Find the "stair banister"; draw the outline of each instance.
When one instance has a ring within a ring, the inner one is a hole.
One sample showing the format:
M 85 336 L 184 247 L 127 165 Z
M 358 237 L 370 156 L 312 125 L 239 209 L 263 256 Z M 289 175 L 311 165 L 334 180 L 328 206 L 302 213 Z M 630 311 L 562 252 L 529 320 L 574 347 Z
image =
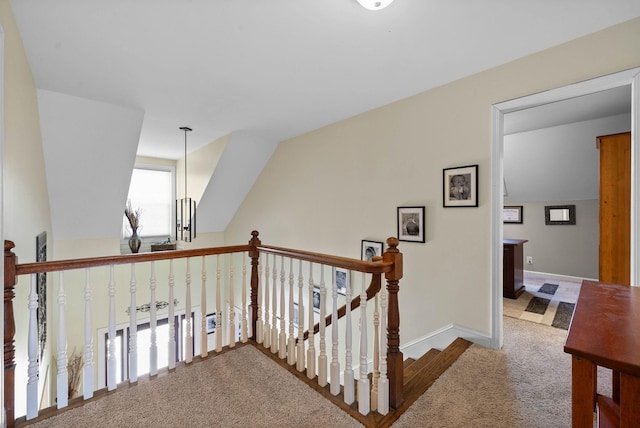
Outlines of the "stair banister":
M 387 355 L 387 374 L 389 381 L 389 400 L 390 406 L 397 410 L 404 401 L 403 388 L 403 355 L 399 348 L 400 343 L 399 330 L 400 321 L 398 296 L 399 288 L 399 282 L 403 275 L 403 255 L 397 248 L 399 242 L 397 238 L 387 238 L 388 249 L 383 255 L 383 261 L 393 263 L 394 270 L 385 273 L 385 277 L 387 281 L 388 300 L 387 339 L 388 352 Z

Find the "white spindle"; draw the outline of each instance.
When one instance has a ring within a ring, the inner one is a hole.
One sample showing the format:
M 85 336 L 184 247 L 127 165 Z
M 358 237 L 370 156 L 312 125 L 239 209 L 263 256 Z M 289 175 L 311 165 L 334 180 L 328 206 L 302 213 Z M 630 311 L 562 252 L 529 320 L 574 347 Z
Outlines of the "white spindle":
M 109 297 L 109 308 L 108 331 L 108 342 L 107 375 L 107 389 L 110 391 L 115 389 L 117 385 L 117 370 L 116 347 L 116 316 L 115 299 L 116 291 L 115 282 L 114 265 L 110 265 Z
M 84 291 L 85 303 L 85 309 L 84 344 L 84 357 L 83 380 L 83 395 L 85 400 L 93 397 L 94 387 L 93 345 L 93 339 L 91 319 L 91 297 L 90 274 L 89 268 L 86 268 L 85 273 L 85 287 Z
M 266 348 L 270 348 L 271 344 L 271 337 L 270 314 L 270 306 L 269 302 L 270 298 L 269 289 L 270 271 L 268 262 L 269 258 L 268 252 L 265 256 L 264 271 L 265 269 L 264 294 L 264 304 L 265 308 L 264 317 L 264 339 L 263 346 Z
M 234 273 L 233 254 L 230 254 L 229 257 L 230 268 L 229 277 L 230 281 L 228 289 L 229 295 L 229 336 L 229 348 L 234 348 L 236 343 L 237 336 L 236 329 L 235 317 L 234 286 Z
M 374 334 L 373 341 L 373 371 L 371 393 L 371 410 L 376 412 L 378 403 L 378 385 L 380 373 L 379 370 L 379 326 L 380 324 L 378 306 L 378 294 L 376 294 L 374 301 L 373 326 L 374 324 L 373 333 Z
M 274 254 L 273 260 L 272 283 L 272 324 L 270 347 L 272 353 L 278 352 L 278 339 L 277 316 L 278 307 L 277 290 L 277 258 Z
M 366 415 L 370 412 L 370 397 L 368 373 L 367 353 L 368 349 L 367 336 L 367 314 L 366 312 L 367 300 L 365 278 L 365 274 L 363 271 L 362 276 L 362 289 L 360 297 L 360 374 L 358 382 L 358 409 L 361 414 Z
M 130 301 L 129 324 L 129 382 L 132 383 L 137 382 L 138 375 L 137 374 L 137 317 L 136 294 L 136 286 L 135 267 L 135 263 L 131 263 L 130 293 Z
M 284 264 L 284 257 L 281 257 L 280 283 L 280 321 L 279 344 L 278 348 L 279 352 L 279 358 L 283 359 L 286 358 L 287 354 L 286 329 L 285 310 L 286 306 L 285 302 L 285 277 L 286 279 Z
M 202 256 L 201 284 L 201 353 L 201 357 L 204 358 L 208 356 L 208 337 L 206 325 L 207 310 L 207 306 L 206 283 L 207 275 L 205 261 L 205 256 Z
M 296 369 L 301 372 L 305 369 L 304 335 L 304 303 L 303 294 L 304 280 L 302 266 L 302 262 L 300 259 L 299 263 L 298 286 L 298 339 L 297 346 L 296 365 Z
M 381 319 L 380 328 L 381 333 L 380 336 L 380 378 L 378 384 L 378 403 L 377 410 L 379 414 L 386 415 L 389 411 L 389 384 L 387 376 L 387 338 L 386 334 L 387 326 L 387 296 L 384 286 L 380 292 Z
M 38 364 L 38 356 L 39 352 L 38 345 L 37 318 L 38 299 L 37 288 L 37 275 L 32 273 L 31 277 L 30 292 L 28 300 L 29 318 L 28 343 L 28 371 L 27 394 L 27 410 L 26 419 L 31 420 L 38 416 L 38 379 L 39 375 Z
M 313 270 L 313 263 L 310 263 L 309 272 L 309 328 L 307 358 L 307 377 L 312 380 L 316 375 L 316 362 L 315 341 L 314 328 L 315 324 L 314 319 L 314 313 L 313 296 L 314 286 L 312 270 Z
M 293 262 L 293 258 L 289 258 L 290 263 L 289 266 L 289 292 L 288 307 L 289 329 L 288 339 L 287 346 L 287 363 L 291 365 L 295 364 L 295 349 L 294 324 L 294 283 Z
M 327 385 L 327 366 L 326 343 L 326 291 L 324 275 L 324 266 L 321 264 L 320 295 L 320 314 L 319 325 L 320 341 L 319 346 L 320 350 L 320 354 L 318 358 L 318 384 L 323 387 Z
M 256 325 L 256 339 L 257 343 L 263 344 L 264 340 L 263 310 L 264 308 L 263 300 L 263 296 L 262 271 L 262 258 L 259 254 L 258 265 L 258 295 L 257 299 L 258 303 L 258 307 Z
M 176 365 L 176 344 L 175 335 L 176 331 L 175 320 L 175 308 L 174 287 L 175 283 L 173 265 L 173 259 L 169 259 L 169 274 L 168 278 L 169 286 L 169 299 L 168 316 L 169 326 L 168 361 L 168 369 L 175 369 Z
M 185 319 L 186 323 L 185 330 L 184 350 L 185 360 L 186 363 L 191 363 L 193 359 L 193 344 L 192 325 L 191 292 L 191 281 L 190 258 L 187 258 L 186 263 L 186 280 L 185 313 Z
M 57 370 L 57 408 L 60 409 L 68 406 L 68 382 L 67 359 L 67 344 L 66 340 L 65 311 L 66 296 L 64 291 L 63 278 L 63 273 L 62 270 L 59 274 L 58 309 L 58 317 Z
M 216 297 L 216 326 L 215 336 L 216 344 L 216 352 L 219 353 L 222 351 L 222 337 L 223 331 L 224 326 L 222 313 L 221 308 L 221 303 L 222 299 L 221 294 L 221 276 L 220 257 L 219 253 L 216 257 L 216 291 L 215 289 Z
M 158 372 L 158 357 L 157 334 L 157 323 L 156 292 L 157 281 L 156 278 L 155 263 L 153 260 L 150 265 L 151 272 L 150 279 L 150 334 L 149 357 L 149 372 L 150 376 L 155 376 Z
M 241 342 L 245 344 L 248 340 L 247 311 L 247 276 L 246 261 L 249 254 L 242 253 L 242 303 L 241 336 Z
M 350 281 L 347 281 L 346 294 L 346 310 L 345 317 L 346 321 L 345 342 L 345 355 L 344 388 L 344 403 L 351 405 L 355 400 L 354 375 L 352 365 L 352 315 L 351 311 L 352 291 Z
M 330 366 L 330 393 L 335 396 L 340 393 L 340 369 L 338 345 L 339 345 L 338 326 L 338 315 L 337 308 L 338 310 L 337 296 L 338 298 L 336 276 L 334 271 L 333 275 L 332 288 L 332 360 Z

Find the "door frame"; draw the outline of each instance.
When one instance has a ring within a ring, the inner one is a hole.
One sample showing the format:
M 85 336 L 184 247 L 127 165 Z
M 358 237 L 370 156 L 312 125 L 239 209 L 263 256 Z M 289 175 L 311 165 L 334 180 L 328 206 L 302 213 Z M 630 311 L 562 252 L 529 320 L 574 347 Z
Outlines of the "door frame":
M 632 96 L 631 105 L 631 223 L 630 273 L 631 284 L 640 286 L 640 186 L 638 185 L 640 177 L 640 67 L 631 69 L 520 98 L 499 103 L 492 106 L 491 191 L 491 220 L 492 224 L 491 241 L 492 310 L 491 347 L 495 349 L 503 348 L 503 303 L 502 299 L 503 275 L 503 236 L 502 211 L 504 203 L 503 187 L 504 173 L 503 157 L 504 153 L 504 114 L 619 87 L 631 85 Z

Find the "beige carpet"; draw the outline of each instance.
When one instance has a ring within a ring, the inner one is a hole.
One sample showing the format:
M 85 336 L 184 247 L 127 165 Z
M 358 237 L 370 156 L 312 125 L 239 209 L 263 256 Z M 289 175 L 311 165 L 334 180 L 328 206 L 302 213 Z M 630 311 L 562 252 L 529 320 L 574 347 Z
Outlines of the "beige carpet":
M 173 373 L 116 393 L 32 426 L 41 427 L 146 427 L 170 426 L 193 427 L 238 427 L 242 426 L 285 427 L 356 427 L 361 425 L 251 346 L 246 346 Z M 571 377 L 570 356 L 562 351 L 566 331 L 538 324 L 505 317 L 504 349 L 496 352 L 473 344 L 396 423 L 393 427 L 509 427 L 567 427 L 571 425 Z M 603 370 L 599 375 L 600 391 L 610 395 L 610 374 Z

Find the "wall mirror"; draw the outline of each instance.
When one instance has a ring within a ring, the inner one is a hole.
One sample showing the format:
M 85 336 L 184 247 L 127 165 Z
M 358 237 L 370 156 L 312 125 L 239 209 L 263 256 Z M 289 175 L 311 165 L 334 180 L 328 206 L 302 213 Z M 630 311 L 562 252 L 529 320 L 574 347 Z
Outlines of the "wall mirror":
M 575 205 L 558 205 L 556 206 L 545 206 L 545 225 L 576 225 L 576 220 Z

